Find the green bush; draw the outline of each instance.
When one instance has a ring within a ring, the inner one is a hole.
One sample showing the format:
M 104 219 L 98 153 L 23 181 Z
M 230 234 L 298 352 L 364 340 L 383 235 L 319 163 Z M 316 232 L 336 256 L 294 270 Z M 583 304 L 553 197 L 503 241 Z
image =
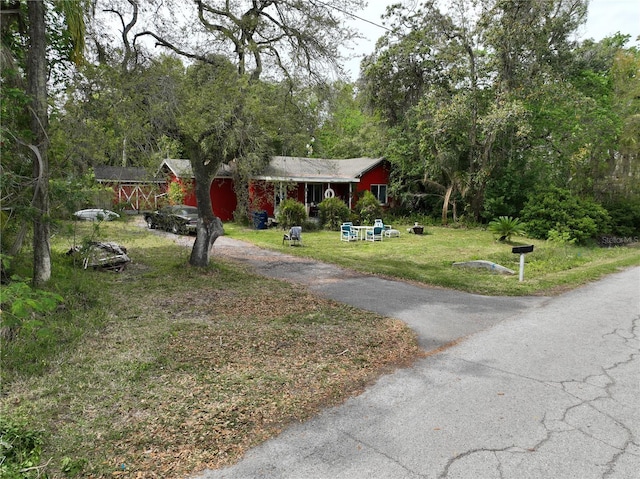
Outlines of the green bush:
M 500 238 L 497 239 L 502 242 L 509 242 L 512 236 L 521 236 L 525 235 L 525 231 L 524 226 L 518 218 L 513 218 L 509 216 L 500 216 L 499 218 L 495 219 L 488 224 L 488 230 Z
M 279 211 L 276 219 L 283 229 L 287 229 L 297 225 L 303 225 L 307 218 L 306 210 L 304 205 L 296 200 L 291 198 L 289 198 L 282 201 L 279 206 Z
M 606 209 L 611 217 L 611 234 L 622 237 L 631 237 L 640 236 L 640 198 L 634 199 L 625 199 L 609 202 L 604 205 Z
M 377 198 L 367 189 L 357 203 L 355 209 L 362 224 L 373 224 L 374 220 L 382 217 L 382 208 Z
M 333 231 L 339 231 L 342 223 L 349 221 L 350 213 L 349 207 L 340 198 L 335 197 L 331 198 L 324 199 L 318 206 L 319 208 L 320 220 L 321 224 Z
M 570 239 L 575 239 L 577 243 L 582 244 L 597 236 L 608 232 L 610 218 L 606 210 L 600 205 L 591 200 L 583 199 L 573 195 L 569 190 L 558 188 L 553 188 L 533 196 L 527 203 L 522 212 L 522 220 L 525 222 L 528 234 L 532 237 L 542 239 L 548 239 L 550 230 L 555 230 L 560 233 L 567 232 Z
M 184 199 L 186 195 L 185 189 L 182 184 L 176 181 L 174 181 L 169 184 L 167 194 L 170 204 L 180 204 L 184 203 Z

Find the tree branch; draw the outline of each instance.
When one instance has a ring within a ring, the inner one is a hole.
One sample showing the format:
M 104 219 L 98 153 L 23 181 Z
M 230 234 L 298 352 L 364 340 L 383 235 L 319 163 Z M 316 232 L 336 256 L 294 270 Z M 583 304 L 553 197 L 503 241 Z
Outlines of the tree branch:
M 167 48 L 182 56 L 193 59 L 201 61 L 213 65 L 217 64 L 217 59 L 212 59 L 202 55 L 194 53 L 190 53 L 176 46 L 154 33 L 149 31 L 144 31 L 135 35 L 135 39 L 145 36 L 149 36 L 153 37 L 156 41 L 156 47 L 158 46 Z

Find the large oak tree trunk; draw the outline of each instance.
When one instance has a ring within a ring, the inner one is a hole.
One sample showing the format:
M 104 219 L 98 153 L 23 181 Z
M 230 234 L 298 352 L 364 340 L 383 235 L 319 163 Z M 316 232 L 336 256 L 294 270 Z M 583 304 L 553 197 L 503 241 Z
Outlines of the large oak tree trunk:
M 196 235 L 196 239 L 191 253 L 189 262 L 192 266 L 201 267 L 205 267 L 209 265 L 211 250 L 216 239 L 224 233 L 222 221 L 213 214 L 210 192 L 210 187 L 213 175 L 208 170 L 210 165 L 205 165 L 201 158 L 197 154 L 197 158 L 192 157 L 191 162 L 196 180 L 195 191 L 199 216 Z
M 442 219 L 441 217 L 442 224 L 446 226 L 448 223 L 448 211 L 452 194 L 454 190 L 454 186 L 450 185 L 447 189 L 445 193 L 444 198 L 442 210 Z
M 50 234 L 49 223 L 49 206 L 48 183 L 49 179 L 48 148 L 47 75 L 46 42 L 45 6 L 41 0 L 28 0 L 29 36 L 30 43 L 27 60 L 28 93 L 31 97 L 30 112 L 30 121 L 33 134 L 33 175 L 35 180 L 33 234 L 33 249 L 34 253 L 33 276 L 33 285 L 39 285 L 48 281 L 51 276 Z

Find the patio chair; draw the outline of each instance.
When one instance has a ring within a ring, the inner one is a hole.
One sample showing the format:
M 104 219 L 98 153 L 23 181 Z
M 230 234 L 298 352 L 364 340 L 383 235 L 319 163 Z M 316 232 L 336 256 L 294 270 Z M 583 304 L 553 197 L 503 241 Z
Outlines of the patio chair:
M 364 238 L 368 241 L 382 241 L 383 239 L 384 226 L 375 226 L 371 229 L 366 230 L 366 238 Z
M 354 241 L 358 240 L 358 236 L 356 232 L 357 231 L 354 231 L 351 224 L 345 223 L 341 225 L 341 241 Z
M 384 230 L 384 235 L 389 238 L 394 237 L 400 237 L 400 231 L 391 227 L 390 225 L 385 225 Z
M 398 229 L 394 229 L 389 225 L 385 225 L 382 220 L 383 219 L 375 219 L 374 223 L 374 227 L 378 226 L 382 226 L 384 229 L 384 236 L 389 237 L 387 238 L 395 237 L 399 237 L 400 233 Z
M 298 226 L 293 226 L 289 231 L 289 232 L 284 234 L 283 239 L 283 246 L 287 241 L 289 244 L 289 246 L 296 245 L 302 245 L 302 240 L 301 235 L 302 231 L 302 227 Z

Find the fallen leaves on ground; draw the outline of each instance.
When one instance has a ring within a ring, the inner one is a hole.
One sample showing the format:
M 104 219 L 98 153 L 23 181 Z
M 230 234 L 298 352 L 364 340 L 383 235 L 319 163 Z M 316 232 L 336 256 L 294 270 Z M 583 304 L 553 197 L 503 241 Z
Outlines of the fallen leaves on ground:
M 51 418 L 53 433 L 46 453 L 86 459 L 84 474 L 89 477 L 182 478 L 207 468 L 218 468 L 235 462 L 247 449 L 275 435 L 292 422 L 303 421 L 325 407 L 332 406 L 361 391 L 366 384 L 395 367 L 408 364 L 421 354 L 413 334 L 403 323 L 319 298 L 302 287 L 248 275 L 235 286 L 212 275 L 188 274 L 184 283 L 172 289 L 147 289 L 142 293 L 133 291 L 110 313 L 112 318 L 106 328 L 87 340 L 40 386 L 28 385 L 33 412 L 37 414 L 38 407 L 60 408 Z M 131 284 L 142 280 L 135 268 L 129 269 Z M 56 400 L 51 398 L 52 384 L 57 384 Z

